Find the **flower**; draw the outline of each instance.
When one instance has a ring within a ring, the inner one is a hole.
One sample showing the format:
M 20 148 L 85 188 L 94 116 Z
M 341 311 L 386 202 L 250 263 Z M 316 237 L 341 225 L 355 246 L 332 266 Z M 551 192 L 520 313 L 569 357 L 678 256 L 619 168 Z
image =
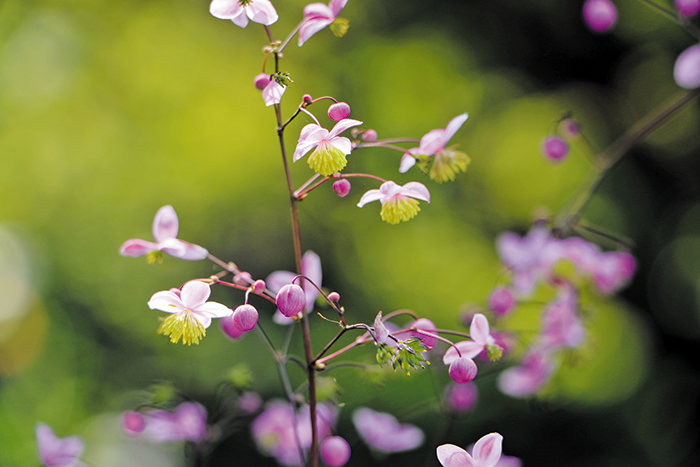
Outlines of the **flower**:
M 179 224 L 176 212 L 172 206 L 166 205 L 159 209 L 155 216 L 152 229 L 154 237 L 157 243 L 154 243 L 139 239 L 131 239 L 126 241 L 120 248 L 120 254 L 124 256 L 137 257 L 148 255 L 149 262 L 154 262 L 163 257 L 157 254 L 163 252 L 180 259 L 189 260 L 198 260 L 205 259 L 208 255 L 208 251 L 202 247 L 177 239 Z
M 298 44 L 300 47 L 312 36 L 316 33 L 335 22 L 338 16 L 349 0 L 331 0 L 328 6 L 321 3 L 315 3 L 307 5 L 304 9 L 304 20 L 299 31 L 299 40 Z M 341 26 L 340 30 L 343 33 L 333 32 L 340 37 L 345 33 Z
M 475 357 L 480 354 L 483 350 L 496 345 L 495 337 L 491 336 L 488 320 L 483 314 L 477 313 L 473 318 L 470 327 L 470 333 L 471 341 L 462 341 L 457 343 L 448 349 L 443 357 L 443 364 L 450 365 L 461 356 L 470 359 Z
M 546 158 L 552 162 L 560 162 L 569 154 L 569 145 L 563 138 L 557 135 L 549 135 L 542 141 L 541 149 Z
M 327 438 L 321 443 L 320 450 L 321 457 L 325 464 L 331 467 L 343 467 L 348 461 L 351 454 L 351 449 L 349 443 L 343 438 L 339 436 L 332 436 Z
M 130 436 L 142 437 L 156 443 L 191 441 L 197 442 L 202 440 L 206 433 L 207 410 L 202 405 L 196 402 L 183 402 L 175 408 L 174 412 L 161 409 L 154 409 L 143 413 L 133 412 L 125 412 L 122 416 L 122 428 Z M 134 422 L 138 420 L 138 430 L 133 429 Z
M 292 161 L 296 162 L 312 149 L 316 148 L 308 159 L 309 166 L 317 173 L 327 177 L 336 173 L 343 169 L 347 163 L 346 155 L 351 154 L 352 146 L 349 138 L 337 136 L 349 128 L 363 124 L 362 122 L 352 119 L 343 119 L 338 122 L 330 132 L 316 123 L 309 124 L 302 128 Z
M 617 10 L 614 4 L 609 0 L 586 0 L 583 6 L 583 16 L 585 22 L 592 31 L 599 33 L 604 33 L 611 29 L 615 24 L 617 20 Z
M 78 459 L 84 450 L 84 441 L 79 437 L 75 436 L 71 436 L 59 439 L 48 425 L 37 423 L 35 427 L 39 459 L 42 465 L 46 467 L 82 467 L 84 464 Z
M 495 467 L 501 457 L 503 436 L 497 433 L 491 433 L 481 438 L 475 443 L 472 455 L 463 449 L 451 444 L 440 445 L 437 449 L 437 457 L 442 466 L 447 467 Z
M 534 394 L 544 387 L 553 371 L 554 367 L 548 354 L 540 350 L 533 349 L 523 358 L 519 366 L 507 369 L 500 374 L 498 380 L 499 389 L 505 394 L 515 397 L 525 397 Z
M 461 413 L 469 411 L 476 405 L 478 398 L 478 390 L 475 384 L 470 382 L 461 384 L 451 383 L 446 386 L 443 395 L 443 400 L 447 408 L 451 411 L 457 413 Z
M 675 5 L 678 12 L 681 16 L 688 18 L 694 16 L 700 12 L 700 0 L 675 0 Z
M 366 204 L 378 200 L 381 202 L 382 206 L 380 213 L 382 220 L 395 225 L 401 221 L 406 221 L 414 217 L 420 209 L 416 199 L 430 202 L 430 194 L 427 188 L 422 184 L 418 182 L 409 182 L 402 186 L 397 185 L 394 181 L 387 181 L 382 184 L 379 189 L 373 189 L 366 192 L 361 198 L 357 206 L 361 208 Z
M 217 18 L 222 19 L 230 20 L 235 24 L 243 28 L 247 26 L 248 20 L 268 26 L 276 22 L 278 18 L 278 14 L 269 0 L 213 0 L 210 6 L 210 13 Z
M 312 251 L 307 251 L 302 258 L 302 274 L 307 277 L 320 288 L 322 281 L 322 270 L 320 257 Z M 295 273 L 288 271 L 273 271 L 266 279 L 267 286 L 272 292 L 276 294 L 282 289 L 284 285 L 291 284 L 296 275 Z M 304 278 L 302 280 L 305 297 L 305 312 L 308 313 L 313 310 L 314 303 L 320 292 Z M 279 324 L 288 324 L 294 321 L 278 311 L 272 319 Z
M 376 412 L 368 408 L 359 408 L 354 411 L 352 418 L 353 423 L 360 436 L 368 446 L 380 452 L 387 453 L 403 452 L 417 448 L 424 442 L 424 435 L 421 429 L 411 424 L 399 424 L 395 417 L 387 413 Z
M 448 180 L 453 181 L 457 172 L 466 171 L 470 159 L 465 153 L 457 151 L 451 148 L 444 148 L 454 135 L 468 119 L 468 114 L 464 113 L 452 119 L 447 125 L 445 129 L 436 129 L 429 132 L 421 138 L 419 147 L 410 149 L 406 152 L 402 158 L 399 171 L 403 174 L 416 164 L 416 157 L 421 156 L 435 156 L 433 160 L 433 164 L 430 171 L 430 178 L 440 183 Z
M 269 83 L 265 86 L 262 92 L 262 97 L 267 107 L 272 105 L 279 104 L 284 93 L 287 87 L 280 84 L 274 79 L 270 79 Z
M 222 304 L 215 302 L 206 302 L 211 293 L 209 284 L 196 280 L 186 283 L 180 291 L 176 289 L 154 293 L 147 305 L 152 309 L 156 309 L 172 314 L 163 320 L 158 330 L 158 334 L 164 334 L 170 337 L 171 342 L 176 343 L 182 338 L 184 344 L 190 345 L 193 343 L 198 344 L 200 339 L 206 335 L 205 329 L 210 326 L 212 318 L 220 318 L 231 315 L 233 311 Z
M 694 89 L 700 87 L 700 44 L 695 44 L 682 52 L 676 60 L 674 67 L 674 78 L 678 86 L 687 89 Z

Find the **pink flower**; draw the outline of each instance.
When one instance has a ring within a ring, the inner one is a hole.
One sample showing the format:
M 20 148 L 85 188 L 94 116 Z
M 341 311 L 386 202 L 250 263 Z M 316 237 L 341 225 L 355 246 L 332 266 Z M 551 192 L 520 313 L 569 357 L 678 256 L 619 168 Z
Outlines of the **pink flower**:
M 473 380 L 477 374 L 477 366 L 471 358 L 461 357 L 456 357 L 449 366 L 449 375 L 452 380 L 459 384 L 467 383 Z
M 150 262 L 155 262 L 158 258 L 156 252 L 164 252 L 174 257 L 186 260 L 199 260 L 204 259 L 208 256 L 208 251 L 202 247 L 185 242 L 176 238 L 179 228 L 179 224 L 176 212 L 172 206 L 166 205 L 159 209 L 155 216 L 152 229 L 154 237 L 157 243 L 154 243 L 139 239 L 134 239 L 128 240 L 120 247 L 120 253 L 124 256 L 138 257 L 148 254 Z
M 270 79 L 269 83 L 265 86 L 262 92 L 262 97 L 267 107 L 272 105 L 279 104 L 284 93 L 287 87 L 281 85 L 274 79 Z
M 463 449 L 451 444 L 440 445 L 437 449 L 437 457 L 442 466 L 447 467 L 495 467 L 501 457 L 503 436 L 497 433 L 491 433 L 481 438 L 475 443 L 472 455 Z
M 541 346 L 547 349 L 570 348 L 577 348 L 581 346 L 585 340 L 586 336 L 586 331 L 582 324 L 579 316 L 577 312 L 577 295 L 573 286 L 568 286 L 571 288 L 565 288 L 558 298 L 547 306 L 541 318 L 543 322 L 544 326 L 543 330 L 540 335 Z
M 320 288 L 322 284 L 322 270 L 320 257 L 312 251 L 307 251 L 302 258 L 302 273 Z M 284 285 L 291 284 L 296 274 L 289 271 L 273 271 L 266 279 L 267 287 L 274 293 L 278 293 Z M 302 279 L 305 297 L 305 312 L 308 313 L 313 310 L 314 303 L 319 295 L 319 291 L 305 279 Z M 286 317 L 279 311 L 272 317 L 277 324 L 288 324 L 294 321 L 290 318 Z
M 206 433 L 207 410 L 202 405 L 196 402 L 184 402 L 177 406 L 174 412 L 160 409 L 151 410 L 140 414 L 136 412 L 126 412 L 122 417 L 123 428 L 128 435 L 142 437 L 156 443 L 191 441 L 197 442 L 202 440 Z M 132 426 L 136 419 L 135 414 L 140 415 L 142 420 L 139 425 L 140 431 L 134 431 Z
M 424 435 L 421 429 L 411 424 L 399 424 L 396 418 L 387 413 L 376 412 L 368 408 L 359 408 L 354 411 L 352 418 L 354 425 L 360 436 L 368 446 L 380 452 L 387 453 L 403 452 L 417 448 L 424 442 Z
M 515 298 L 511 290 L 507 287 L 499 286 L 501 287 L 495 287 L 491 292 L 488 299 L 488 308 L 497 316 L 502 316 L 512 311 L 515 305 Z
M 454 180 L 456 172 L 465 171 L 470 160 L 468 156 L 461 152 L 444 148 L 454 135 L 468 119 L 468 114 L 465 113 L 453 118 L 447 125 L 445 129 L 436 129 L 429 132 L 421 138 L 419 147 L 410 149 L 405 153 L 401 160 L 399 171 L 403 174 L 416 164 L 416 157 L 423 156 L 435 156 L 432 167 L 430 171 L 430 177 L 439 182 L 450 180 Z
M 296 162 L 312 149 L 314 150 L 308 159 L 309 166 L 317 173 L 327 177 L 337 173 L 345 167 L 347 163 L 346 156 L 352 152 L 352 145 L 349 139 L 338 135 L 348 129 L 363 124 L 359 120 L 343 119 L 337 123 L 330 132 L 316 123 L 309 124 L 302 128 L 292 161 Z
M 300 47 L 312 36 L 334 22 L 349 0 L 331 0 L 328 6 L 321 3 L 315 3 L 307 5 L 304 9 L 304 19 L 299 32 L 299 40 L 298 44 Z
M 547 353 L 536 349 L 530 351 L 522 360 L 520 365 L 506 370 L 499 375 L 498 384 L 500 390 L 505 394 L 515 397 L 525 397 L 534 394 L 544 387 L 554 369 L 554 367 Z
M 461 356 L 471 359 L 475 357 L 488 347 L 496 344 L 494 337 L 490 335 L 490 330 L 488 320 L 483 314 L 477 313 L 473 318 L 470 327 L 470 333 L 471 341 L 462 341 L 449 348 L 446 352 L 443 358 L 443 363 L 448 366 L 454 361 Z
M 42 465 L 46 467 L 82 467 L 84 464 L 78 459 L 84 450 L 84 441 L 79 437 L 75 436 L 71 436 L 59 439 L 48 425 L 38 423 L 35 427 L 39 459 Z
M 569 144 L 561 137 L 557 135 L 550 135 L 543 140 L 541 149 L 544 155 L 552 162 L 560 162 L 569 154 Z
M 674 65 L 674 78 L 678 86 L 687 89 L 694 89 L 700 87 L 700 44 L 695 44 L 682 52 L 678 57 Z
M 583 14 L 584 20 L 590 29 L 598 33 L 604 33 L 611 29 L 615 24 L 617 20 L 617 10 L 613 3 L 609 0 L 586 0 L 583 7 Z
M 437 338 L 432 336 L 437 334 L 437 328 L 433 322 L 426 318 L 420 318 L 411 324 L 411 327 L 417 327 L 415 328 L 421 332 L 414 331 L 410 332 L 408 336 L 417 338 L 421 340 L 423 345 L 430 351 L 437 343 Z
M 451 383 L 444 388 L 443 399 L 445 404 L 452 412 L 461 413 L 469 411 L 476 405 L 478 398 L 478 389 L 474 383 L 466 382 L 468 383 L 460 384 Z
M 249 19 L 254 22 L 269 26 L 278 20 L 278 14 L 269 0 L 213 0 L 210 6 L 210 13 L 217 18 L 222 19 L 230 20 L 235 24 L 243 28 L 247 26 Z
M 343 467 L 348 461 L 351 454 L 351 449 L 349 443 L 343 438 L 339 436 L 332 436 L 325 439 L 321 444 L 320 451 L 321 457 L 326 465 L 330 467 Z
M 416 199 L 430 202 L 430 194 L 427 188 L 422 184 L 418 182 L 409 182 L 402 186 L 398 185 L 392 181 L 387 181 L 382 184 L 379 189 L 373 189 L 366 192 L 361 198 L 357 206 L 361 208 L 366 204 L 378 200 L 382 205 L 380 213 L 382 220 L 395 225 L 401 221 L 406 221 L 414 217 L 420 209 Z
M 700 0 L 675 0 L 675 5 L 680 15 L 681 15 L 687 18 L 694 16 L 700 12 Z
M 222 304 L 215 302 L 207 302 L 211 292 L 209 284 L 195 280 L 187 283 L 183 286 L 181 291 L 175 290 L 157 292 L 151 298 L 147 305 L 152 309 L 156 309 L 172 314 L 163 320 L 157 333 L 168 335 L 172 343 L 176 343 L 182 338 L 184 344 L 191 345 L 191 343 L 198 344 L 200 339 L 204 337 L 206 333 L 205 329 L 210 326 L 212 318 L 220 318 L 231 315 L 233 311 Z

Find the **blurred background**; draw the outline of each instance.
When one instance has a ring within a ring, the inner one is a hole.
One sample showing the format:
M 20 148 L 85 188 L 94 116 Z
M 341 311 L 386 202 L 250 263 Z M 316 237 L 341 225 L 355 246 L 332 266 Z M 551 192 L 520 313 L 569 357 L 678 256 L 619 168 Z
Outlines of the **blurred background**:
M 170 257 L 155 265 L 117 254 L 126 238 L 152 239 L 151 222 L 162 205 L 172 204 L 180 217 L 180 236 L 264 279 L 272 270 L 294 269 L 289 210 L 272 109 L 266 108 L 251 81 L 261 71 L 266 35 L 257 23 L 244 30 L 211 16 L 205 0 L 0 0 L 0 467 L 37 465 L 34 423 L 49 423 L 60 437 L 79 433 L 89 445 L 83 459 L 98 467 L 182 465 L 182 447 L 127 440 L 118 430 L 118 413 L 135 407 L 151 384 L 166 381 L 210 407 L 217 403 L 215 389 L 233 368 L 250 374 L 250 388 L 267 399 L 283 395 L 273 361 L 255 334 L 231 342 L 214 324 L 199 346 L 175 345 L 156 333 L 159 314 L 145 305 L 153 293 L 217 271 L 209 262 L 183 262 Z M 433 198 L 412 221 L 393 226 L 380 221 L 378 203 L 356 208 L 360 195 L 377 184 L 355 179 L 349 197 L 337 198 L 328 184 L 300 204 L 303 248 L 321 255 L 325 287 L 339 292 L 349 321 L 372 321 L 377 312 L 409 307 L 442 327 L 461 327 L 461 311 L 470 304 L 483 304 L 491 288 L 504 279 L 493 241 L 504 230 L 526 233 L 537 213 L 553 213 L 562 207 L 589 170 L 591 158 L 656 107 L 685 93 L 673 81 L 674 58 L 693 43 L 691 36 L 638 0 L 616 0 L 620 21 L 610 35 L 591 34 L 581 20 L 582 1 L 530 0 L 350 0 L 342 15 L 350 20 L 350 30 L 341 40 L 324 29 L 299 49 L 294 40 L 280 66 L 295 79 L 283 99 L 283 115 L 289 116 L 304 94 L 333 96 L 352 105 L 352 115 L 384 138 L 420 136 L 466 111 L 471 117 L 452 141 L 473 158 L 469 170 L 453 183 L 436 184 L 416 171 L 398 174 L 400 152 L 369 148 L 350 155 L 348 172 L 370 172 L 402 184 L 413 179 L 427 184 Z M 618 297 L 591 304 L 590 343 L 560 370 L 541 397 L 516 401 L 495 388 L 496 366 L 479 376 L 480 404 L 471 414 L 455 419 L 445 439 L 428 439 L 421 450 L 378 458 L 361 443 L 349 419 L 355 406 L 369 406 L 436 433 L 446 417 L 437 408 L 447 374 L 438 358 L 428 370 L 406 374 L 342 369 L 331 374 L 341 388 L 338 430 L 354 447 L 350 465 L 432 465 L 437 442 L 466 446 L 492 430 L 505 435 L 504 453 L 522 458 L 525 466 L 689 466 L 700 460 L 697 418 L 700 398 L 700 138 L 697 101 L 640 144 L 611 173 L 582 216 L 589 223 L 632 242 L 639 269 L 631 285 Z M 573 112 L 591 146 L 578 139 L 566 161 L 554 166 L 543 158 L 539 145 L 566 112 Z M 216 451 L 211 465 L 275 465 L 273 459 L 260 457 L 243 428 Z M 280 19 L 271 29 L 280 40 L 302 19 L 303 0 L 275 1 Z M 262 325 L 277 343 L 285 331 L 270 321 L 274 308 L 256 299 Z M 317 318 L 310 320 L 317 349 L 338 330 L 334 325 Z M 214 289 L 213 298 L 234 308 L 244 300 L 240 292 Z M 287 130 L 287 150 L 293 150 L 300 128 L 311 120 L 302 115 Z M 312 174 L 303 161 L 292 168 L 297 187 Z M 372 348 L 347 355 L 350 361 L 372 363 Z M 326 124 L 326 103 L 309 108 Z M 304 375 L 292 370 L 292 383 L 301 385 Z M 592 237 L 608 250 L 616 244 Z

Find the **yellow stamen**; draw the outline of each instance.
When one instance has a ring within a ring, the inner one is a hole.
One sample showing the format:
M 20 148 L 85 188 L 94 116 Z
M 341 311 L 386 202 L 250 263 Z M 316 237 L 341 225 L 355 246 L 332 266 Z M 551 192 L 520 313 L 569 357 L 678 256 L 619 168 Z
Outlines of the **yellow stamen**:
M 169 336 L 172 343 L 177 343 L 182 338 L 183 344 L 191 345 L 192 343 L 197 344 L 206 335 L 206 331 L 204 327 L 193 315 L 189 310 L 185 309 L 184 311 L 172 314 L 166 318 L 161 318 L 161 324 L 157 332 L 164 335 Z
M 162 263 L 163 259 L 163 254 L 161 251 L 157 250 L 156 251 L 152 251 L 148 253 L 147 252 L 146 259 L 149 264 Z
M 316 147 L 316 148 L 308 158 L 308 165 L 317 173 L 323 176 L 330 176 L 337 173 L 345 167 L 347 163 L 346 155 L 339 149 L 328 143 L 323 142 Z
M 456 173 L 466 171 L 470 160 L 469 156 L 462 152 L 451 149 L 444 149 L 437 154 L 436 153 L 430 172 L 430 178 L 440 183 L 447 181 L 454 181 L 455 179 Z
M 414 217 L 420 210 L 418 200 L 406 197 L 403 197 L 398 199 L 389 201 L 383 204 L 380 213 L 382 220 L 395 225 L 401 221 L 406 221 Z
M 332 24 L 331 22 L 330 28 L 331 32 L 337 37 L 343 37 L 346 33 L 349 27 L 349 20 L 342 18 L 336 18 Z

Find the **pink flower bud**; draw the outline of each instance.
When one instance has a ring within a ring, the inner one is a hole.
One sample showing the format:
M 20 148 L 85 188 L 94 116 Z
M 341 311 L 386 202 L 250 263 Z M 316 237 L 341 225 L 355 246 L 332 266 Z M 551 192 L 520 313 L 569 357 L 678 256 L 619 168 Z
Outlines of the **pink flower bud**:
M 694 89 L 700 87 L 700 44 L 696 44 L 683 51 L 678 57 L 674 66 L 674 78 L 678 86 L 687 89 Z
M 239 410 L 246 414 L 252 414 L 256 412 L 261 409 L 262 403 L 262 399 L 260 395 L 254 392 L 244 392 L 239 398 L 237 404 Z
M 280 289 L 276 298 L 276 303 L 281 313 L 287 317 L 293 317 L 302 311 L 306 302 L 305 294 L 302 288 L 295 284 L 287 284 Z
M 261 280 L 257 280 L 252 284 L 253 292 L 258 295 L 259 295 L 263 293 L 266 287 L 266 285 L 265 281 Z
M 580 134 L 580 128 L 578 122 L 571 118 L 568 118 L 560 122 L 560 128 L 564 135 L 570 138 L 577 138 Z
M 488 304 L 489 308 L 495 315 L 500 316 L 505 315 L 513 309 L 515 305 L 515 298 L 509 288 L 505 287 L 497 287 L 492 290 L 489 296 Z
M 351 454 L 351 449 L 349 443 L 343 438 L 339 436 L 330 436 L 321 443 L 320 451 L 323 462 L 330 467 L 343 467 L 348 461 Z
M 449 375 L 451 379 L 460 384 L 469 382 L 473 380 L 478 372 L 477 367 L 473 360 L 465 357 L 458 357 L 449 365 Z
M 344 102 L 339 102 L 330 106 L 328 110 L 328 115 L 330 119 L 337 122 L 346 118 L 350 115 L 351 110 L 349 105 Z
M 372 129 L 367 129 L 362 135 L 362 137 L 363 141 L 368 142 L 374 142 L 377 140 L 378 136 L 376 131 Z
M 602 33 L 606 32 L 614 26 L 617 20 L 617 10 L 613 3 L 609 0 L 586 0 L 583 7 L 583 14 L 584 20 L 590 29 L 591 29 L 595 32 Z
M 313 103 L 313 99 L 311 95 L 307 94 L 304 94 L 302 98 L 303 101 L 305 105 L 309 105 Z
M 269 74 L 263 73 L 262 73 L 257 75 L 254 79 L 254 84 L 257 89 L 261 91 L 269 84 L 271 78 Z
M 478 398 L 478 391 L 476 385 L 473 383 L 457 384 L 452 383 L 447 385 L 444 392 L 444 401 L 447 408 L 454 412 L 461 413 L 468 411 L 476 405 Z
M 333 183 L 333 189 L 338 196 L 342 198 L 348 195 L 351 189 L 351 183 L 346 179 L 339 179 Z
M 700 0 L 675 0 L 675 5 L 680 15 L 681 15 L 687 18 L 694 16 L 700 12 Z
M 133 411 L 127 411 L 122 414 L 120 418 L 122 428 L 125 434 L 132 436 L 139 436 L 144 430 L 146 426 L 146 420 L 144 416 L 140 413 Z
M 559 162 L 567 156 L 569 151 L 569 145 L 564 139 L 556 135 L 552 135 L 545 138 L 542 144 L 542 152 L 551 162 Z
M 230 338 L 235 340 L 243 336 L 246 332 L 241 330 L 235 326 L 233 319 L 233 315 L 229 315 L 219 320 L 220 325 L 223 332 Z
M 340 295 L 336 292 L 330 292 L 332 293 L 328 294 L 328 299 L 333 302 L 337 303 L 340 299 Z
M 258 312 L 253 306 L 246 304 L 240 306 L 234 310 L 233 317 L 233 323 L 235 327 L 242 331 L 248 331 L 253 329 L 257 323 L 258 319 Z
M 234 283 L 238 285 L 244 286 L 248 286 L 253 282 L 252 277 L 248 272 L 241 272 L 238 274 L 234 275 L 233 280 Z

